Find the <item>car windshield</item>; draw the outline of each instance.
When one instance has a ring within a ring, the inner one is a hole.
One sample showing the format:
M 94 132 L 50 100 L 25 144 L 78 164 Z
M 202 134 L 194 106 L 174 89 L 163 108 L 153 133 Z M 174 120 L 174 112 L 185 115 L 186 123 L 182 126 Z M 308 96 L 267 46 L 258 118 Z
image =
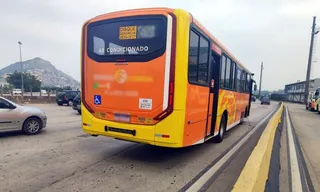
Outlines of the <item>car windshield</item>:
M 57 96 L 61 96 L 67 93 L 65 92 L 59 92 L 58 91 Z

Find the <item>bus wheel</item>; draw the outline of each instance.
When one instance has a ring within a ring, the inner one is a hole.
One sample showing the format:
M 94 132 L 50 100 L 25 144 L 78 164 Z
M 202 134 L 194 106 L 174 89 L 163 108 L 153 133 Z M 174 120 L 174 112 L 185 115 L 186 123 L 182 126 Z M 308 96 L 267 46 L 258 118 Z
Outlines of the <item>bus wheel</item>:
M 220 126 L 219 128 L 219 132 L 217 136 L 216 137 L 215 136 L 213 140 L 216 144 L 217 143 L 223 142 L 222 141 L 224 137 L 224 135 L 226 131 L 227 123 L 227 118 L 225 113 L 221 118 Z

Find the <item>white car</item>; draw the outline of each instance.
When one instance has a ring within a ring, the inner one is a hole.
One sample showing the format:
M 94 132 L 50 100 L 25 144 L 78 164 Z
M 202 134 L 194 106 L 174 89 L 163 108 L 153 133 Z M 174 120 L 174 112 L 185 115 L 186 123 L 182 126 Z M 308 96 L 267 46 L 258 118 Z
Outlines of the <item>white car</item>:
M 13 89 L 12 93 L 16 95 L 17 94 L 22 94 L 22 90 L 20 89 Z
M 46 127 L 47 119 L 47 117 L 44 111 L 38 108 L 34 107 L 25 106 L 19 105 L 5 98 L 1 97 L 0 98 L 0 132 L 14 131 L 21 130 L 26 134 L 30 135 L 34 135 L 40 132 L 41 130 L 42 129 Z

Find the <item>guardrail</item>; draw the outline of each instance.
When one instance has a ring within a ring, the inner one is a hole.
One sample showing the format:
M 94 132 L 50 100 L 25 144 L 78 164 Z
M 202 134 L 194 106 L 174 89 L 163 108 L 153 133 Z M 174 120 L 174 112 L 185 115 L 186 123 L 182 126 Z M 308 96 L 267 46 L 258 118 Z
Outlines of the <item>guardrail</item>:
M 268 180 L 270 165 L 272 152 L 275 138 L 276 132 L 278 126 L 281 121 L 281 117 L 283 113 L 284 106 L 282 102 L 279 108 L 269 121 L 258 142 L 256 146 L 252 152 L 243 169 L 237 181 L 236 182 L 232 191 L 234 192 L 253 191 L 265 191 L 266 183 Z

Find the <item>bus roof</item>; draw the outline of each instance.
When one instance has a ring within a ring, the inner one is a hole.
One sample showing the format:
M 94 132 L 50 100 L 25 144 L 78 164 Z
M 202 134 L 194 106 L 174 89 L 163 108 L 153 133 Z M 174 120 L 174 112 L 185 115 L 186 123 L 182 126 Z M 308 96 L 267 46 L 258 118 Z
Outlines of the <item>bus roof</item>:
M 225 53 L 242 68 L 249 73 L 253 75 L 253 73 L 248 70 L 240 61 L 235 58 L 231 52 L 227 50 L 227 48 L 222 45 L 223 44 L 219 42 L 217 38 L 212 35 L 202 24 L 193 17 L 191 13 L 185 10 L 179 9 L 188 13 L 189 13 L 191 19 L 193 23 L 195 23 L 202 31 L 206 33 L 215 44 Z M 161 11 L 174 12 L 174 10 L 180 10 L 166 7 L 154 7 L 152 8 L 146 8 L 134 9 L 130 9 L 119 11 L 112 12 L 105 14 L 99 15 L 93 18 L 92 20 L 97 20 L 108 15 L 112 15 L 115 17 L 120 16 L 124 15 L 122 14 L 129 15 L 138 12 L 142 13 L 145 11 L 147 12 L 151 10 L 154 11 Z

